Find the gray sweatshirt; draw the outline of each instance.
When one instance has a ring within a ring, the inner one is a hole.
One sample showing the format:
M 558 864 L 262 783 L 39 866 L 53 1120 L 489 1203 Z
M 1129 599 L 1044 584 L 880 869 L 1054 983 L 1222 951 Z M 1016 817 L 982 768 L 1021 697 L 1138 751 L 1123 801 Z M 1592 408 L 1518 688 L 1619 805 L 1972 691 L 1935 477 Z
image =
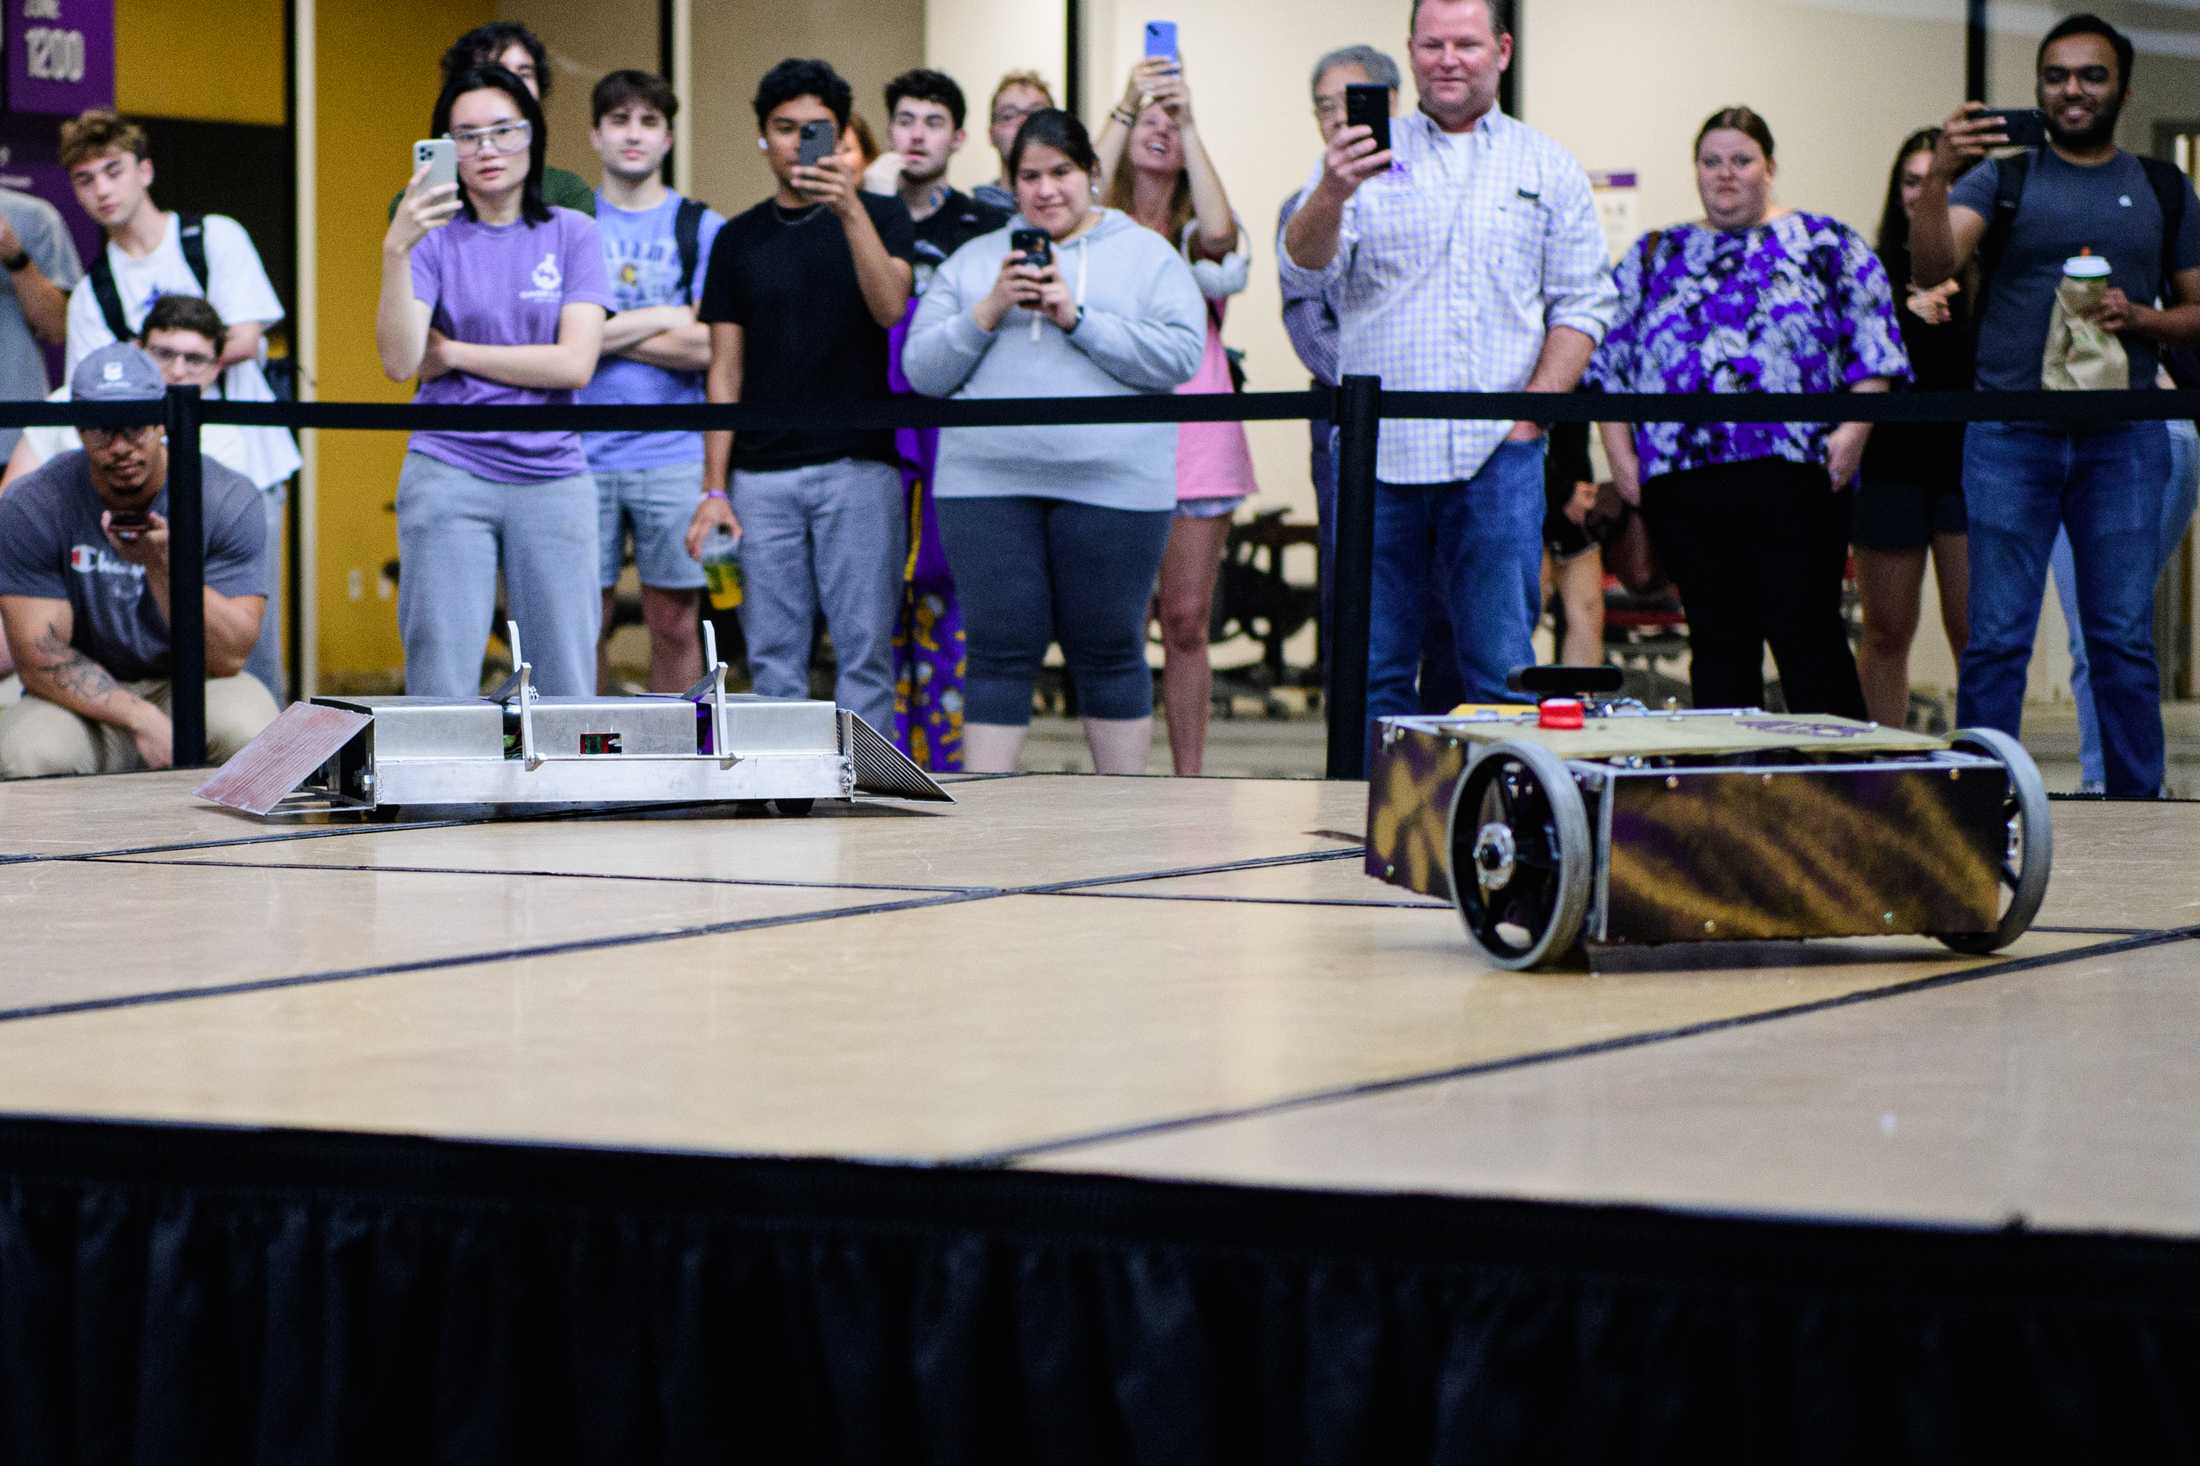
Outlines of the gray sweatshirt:
M 904 347 L 902 370 L 917 390 L 927 395 L 969 398 L 1112 396 L 1168 393 L 1195 375 L 1204 353 L 1207 320 L 1203 300 L 1189 267 L 1168 241 L 1116 211 L 1103 211 L 1093 229 L 1054 251 L 1062 276 L 1086 314 L 1072 334 L 1022 308 L 1009 310 L 996 331 L 986 334 L 974 321 L 971 308 L 991 291 L 1010 246 L 1008 228 L 974 239 L 941 265 L 922 299 Z M 942 431 L 934 491 L 939 498 L 1033 495 L 1121 510 L 1171 510 L 1177 501 L 1177 424 L 953 428 Z

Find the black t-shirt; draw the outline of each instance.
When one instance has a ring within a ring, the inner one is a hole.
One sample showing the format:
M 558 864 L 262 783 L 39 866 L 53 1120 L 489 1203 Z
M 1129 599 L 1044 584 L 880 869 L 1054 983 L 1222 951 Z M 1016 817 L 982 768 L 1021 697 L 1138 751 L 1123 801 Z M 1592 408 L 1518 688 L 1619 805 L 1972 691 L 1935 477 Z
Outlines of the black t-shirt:
M 916 293 L 922 294 L 935 270 L 965 244 L 1005 226 L 1011 216 L 1008 212 L 979 202 L 958 191 L 950 189 L 940 207 L 914 226 L 916 245 Z
M 878 400 L 889 397 L 889 332 L 875 323 L 861 293 L 845 231 L 823 205 L 789 213 L 769 199 L 726 223 L 714 243 L 698 318 L 705 322 L 727 322 L 743 327 L 742 401 L 751 403 Z M 736 469 L 781 470 L 852 458 L 897 463 L 892 432 L 740 431 L 734 437 L 732 464 Z M 912 222 L 899 198 L 858 195 L 890 256 L 915 263 L 916 251 Z

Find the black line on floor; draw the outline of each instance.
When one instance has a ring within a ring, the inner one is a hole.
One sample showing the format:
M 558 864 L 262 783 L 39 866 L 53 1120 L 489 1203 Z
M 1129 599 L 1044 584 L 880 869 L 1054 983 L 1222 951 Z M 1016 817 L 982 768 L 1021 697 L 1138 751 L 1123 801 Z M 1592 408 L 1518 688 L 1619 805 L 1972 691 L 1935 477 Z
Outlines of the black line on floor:
M 1074 899 L 1096 899 L 1276 906 L 1330 907 L 1451 911 L 1450 905 L 1429 900 L 1392 900 L 1345 898 L 1299 898 L 1158 893 L 1093 889 L 1031 894 L 1049 894 Z
M 2035 925 L 2029 929 L 2033 933 L 2076 935 L 2098 935 L 2115 937 L 2152 935 L 2184 930 L 2179 928 L 2155 927 L 2118 927 L 2051 925 Z
M 975 891 L 863 906 L 702 924 L 684 928 L 575 939 L 539 945 L 416 959 L 412 961 L 199 987 L 0 1009 L 0 1023 L 48 1017 L 160 1005 L 460 967 L 496 964 L 743 932 L 993 899 L 1004 892 Z
M 1360 850 L 1324 850 L 1278 856 L 1262 857 L 1166 870 L 1127 873 L 1007 888 L 1007 895 L 1061 895 L 1098 887 L 1133 884 L 1212 874 L 1222 874 L 1342 860 L 1359 856 Z
M 234 869 L 307 873 L 316 872 L 533 878 L 620 882 L 633 881 L 703 886 L 844 891 L 896 892 L 914 894 L 993 894 L 1003 889 L 993 886 L 900 884 L 567 871 L 520 868 L 478 868 L 380 864 L 261 862 L 221 860 L 165 860 L 147 857 L 98 856 L 73 858 L 84 864 L 194 869 Z
M 980 1153 L 948 1163 L 967 1168 L 997 1168 L 1019 1165 L 1036 1157 L 1409 1090 L 1460 1079 L 1475 1078 L 1681 1041 L 1711 1034 L 1767 1024 L 2179 942 L 2200 939 L 2200 926 L 2132 937 L 2061 953 L 2043 954 L 1778 1008 L 1401 1076 L 1347 1085 L 1255 1104 L 1101 1130 Z

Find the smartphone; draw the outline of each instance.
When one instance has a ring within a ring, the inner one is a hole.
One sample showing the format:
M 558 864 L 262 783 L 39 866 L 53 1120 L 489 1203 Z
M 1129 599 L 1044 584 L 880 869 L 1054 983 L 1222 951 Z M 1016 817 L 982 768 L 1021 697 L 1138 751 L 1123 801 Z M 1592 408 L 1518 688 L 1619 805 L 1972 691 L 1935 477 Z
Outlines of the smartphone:
M 109 525 L 116 538 L 125 542 L 136 541 L 150 526 L 147 510 L 142 509 L 134 511 L 109 510 Z
M 423 185 L 423 190 L 442 185 L 452 185 L 458 182 L 456 145 L 449 137 L 416 141 L 412 148 L 413 167 L 416 171 L 422 164 L 428 165 L 429 171 Z
M 839 139 L 836 125 L 830 119 L 815 119 L 803 123 L 800 133 L 798 163 L 806 167 L 817 167 L 826 159 L 838 151 Z
M 1033 228 L 1019 228 L 1011 232 L 1011 248 L 1024 256 L 1024 263 L 1042 268 L 1051 264 L 1051 238 L 1044 230 Z
M 1178 27 L 1174 21 L 1157 21 L 1146 22 L 1144 37 L 1144 57 L 1178 61 Z
M 1390 124 L 1390 89 L 1380 84 L 1365 83 L 1347 85 L 1345 100 L 1345 119 L 1347 125 L 1364 125 L 1371 129 L 1379 152 L 1386 151 L 1391 147 Z
M 2011 146 L 2034 148 L 2045 145 L 2047 138 L 2045 112 L 2037 108 L 1997 108 L 1987 109 L 1976 115 L 1982 120 L 1990 119 L 1998 122 Z

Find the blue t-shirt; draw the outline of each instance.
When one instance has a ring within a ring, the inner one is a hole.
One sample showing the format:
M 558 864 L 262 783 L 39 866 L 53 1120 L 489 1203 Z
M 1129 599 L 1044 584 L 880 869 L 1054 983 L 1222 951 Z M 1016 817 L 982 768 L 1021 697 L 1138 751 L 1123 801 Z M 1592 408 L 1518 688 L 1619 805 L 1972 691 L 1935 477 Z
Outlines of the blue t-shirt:
M 2064 261 L 2084 248 L 2110 262 L 2111 284 L 2142 305 L 2175 292 L 2162 278 L 2163 215 L 2140 161 L 2121 150 L 2105 164 L 2084 167 L 2066 162 L 2049 147 L 2033 152 L 2006 249 L 1986 287 L 1978 333 L 1977 382 L 1981 390 L 2040 391 L 2044 350 Z M 1997 162 L 1990 159 L 1964 175 L 1950 191 L 1950 202 L 1991 221 L 1999 179 Z M 2200 207 L 2187 184 L 2186 208 L 2172 258 L 2178 270 L 2200 267 Z M 2157 369 L 2157 345 L 2133 332 L 2119 336 L 2127 351 L 2132 388 L 2153 388 Z
M 637 212 L 617 208 L 599 193 L 595 212 L 616 312 L 681 302 L 678 289 L 681 262 L 674 230 L 681 196 L 672 192 L 658 208 Z M 683 404 L 705 402 L 704 372 L 674 371 L 606 351 L 589 386 L 578 397 L 587 404 Z M 591 467 L 598 472 L 615 472 L 700 461 L 703 455 L 700 433 L 589 433 L 583 438 Z M 700 302 L 712 246 L 726 219 L 716 211 L 706 210 L 701 220 L 694 273 L 685 303 Z

